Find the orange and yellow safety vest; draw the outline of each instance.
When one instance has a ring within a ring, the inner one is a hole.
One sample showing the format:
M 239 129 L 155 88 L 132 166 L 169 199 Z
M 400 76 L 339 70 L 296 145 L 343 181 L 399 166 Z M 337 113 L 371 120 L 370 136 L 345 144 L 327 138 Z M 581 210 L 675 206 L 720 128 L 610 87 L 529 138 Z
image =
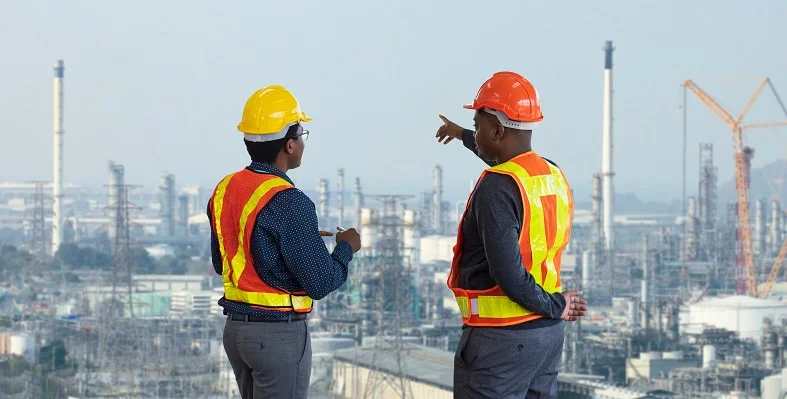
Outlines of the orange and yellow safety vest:
M 307 313 L 312 310 L 313 301 L 304 291 L 292 292 L 270 286 L 259 277 L 253 265 L 250 248 L 250 238 L 258 214 L 276 193 L 295 187 L 283 179 L 274 175 L 255 172 L 247 168 L 227 176 L 218 184 L 209 202 L 210 212 L 212 216 L 212 228 L 218 240 L 223 267 L 223 282 L 226 299 L 247 304 L 251 306 L 274 311 Z
M 519 243 L 523 266 L 534 278 L 537 284 L 550 293 L 562 292 L 560 277 L 561 254 L 569 241 L 573 216 L 573 196 L 568 183 L 560 169 L 542 158 L 531 150 L 507 162 L 485 170 L 481 175 L 479 182 L 488 173 L 497 173 L 511 176 L 519 186 L 524 208 L 523 224 L 519 238 Z M 484 290 L 470 290 L 459 287 L 458 265 L 462 254 L 463 241 L 462 228 L 464 217 L 460 221 L 451 269 L 447 283 L 455 295 L 464 323 L 470 326 L 505 326 L 523 323 L 543 317 L 523 307 L 506 296 L 498 285 Z M 465 212 L 470 206 L 473 195 L 471 194 Z

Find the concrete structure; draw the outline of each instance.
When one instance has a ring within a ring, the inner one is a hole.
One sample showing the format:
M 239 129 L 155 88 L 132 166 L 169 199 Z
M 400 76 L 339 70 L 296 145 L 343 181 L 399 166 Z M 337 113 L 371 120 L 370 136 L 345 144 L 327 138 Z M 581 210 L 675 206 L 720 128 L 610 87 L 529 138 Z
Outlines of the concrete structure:
M 639 358 L 635 359 L 628 359 L 626 366 L 626 382 L 639 381 L 651 381 L 655 378 L 663 377 L 667 375 L 670 371 L 674 369 L 699 366 L 695 360 L 684 360 L 682 353 L 678 353 L 668 352 L 664 353 L 660 352 L 648 352 L 641 353 Z
M 453 248 L 456 243 L 456 236 L 434 235 L 420 237 L 420 263 L 423 264 L 436 262 L 440 261 L 451 262 L 453 255 Z
M 133 278 L 136 289 L 140 291 L 202 291 L 206 283 L 206 276 L 200 275 L 135 275 Z
M 171 294 L 172 297 L 170 311 L 175 314 L 206 314 L 210 313 L 215 303 L 213 300 L 214 296 L 214 291 L 178 291 Z
M 56 255 L 63 238 L 63 232 L 62 225 L 64 216 L 63 211 L 63 138 L 64 134 L 63 123 L 64 117 L 63 113 L 64 107 L 64 62 L 61 60 L 57 60 L 54 65 L 54 88 L 53 92 L 54 108 L 53 145 L 54 146 L 53 163 L 53 210 L 52 233 L 52 243 L 51 250 L 53 255 Z
M 30 365 L 35 364 L 36 340 L 34 335 L 26 333 L 8 332 L 4 333 L 0 333 L 0 354 L 20 356 L 26 359 Z
M 709 298 L 700 302 L 689 305 L 688 310 L 681 315 L 681 334 L 699 334 L 707 327 L 723 328 L 738 333 L 742 339 L 759 340 L 762 335 L 763 322 L 766 317 L 772 318 L 775 322 L 780 323 L 782 319 L 787 318 L 787 304 L 771 300 L 764 300 L 747 296 L 739 295 L 740 296 L 718 297 Z

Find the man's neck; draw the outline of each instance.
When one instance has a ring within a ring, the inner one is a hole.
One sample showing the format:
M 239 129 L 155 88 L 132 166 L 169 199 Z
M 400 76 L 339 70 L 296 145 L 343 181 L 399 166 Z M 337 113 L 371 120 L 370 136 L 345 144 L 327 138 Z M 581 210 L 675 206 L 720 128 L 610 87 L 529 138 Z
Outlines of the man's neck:
M 496 158 L 497 164 L 501 164 L 509 161 L 521 155 L 532 151 L 532 147 L 528 144 L 524 145 L 525 144 L 509 149 L 511 150 L 504 151 L 501 155 Z
M 277 158 L 272 165 L 273 166 L 282 172 L 282 173 L 287 174 L 288 170 L 289 170 L 286 159 L 282 159 L 281 157 L 277 157 Z

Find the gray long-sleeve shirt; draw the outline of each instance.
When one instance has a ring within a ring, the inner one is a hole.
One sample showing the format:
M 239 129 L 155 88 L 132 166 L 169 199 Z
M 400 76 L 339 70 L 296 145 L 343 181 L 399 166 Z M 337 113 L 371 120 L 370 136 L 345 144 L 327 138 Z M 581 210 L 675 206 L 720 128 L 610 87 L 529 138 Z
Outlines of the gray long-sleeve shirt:
M 478 184 L 463 220 L 462 229 L 464 240 L 461 256 L 459 262 L 459 287 L 476 290 L 488 289 L 498 285 L 509 298 L 525 308 L 546 317 L 540 319 L 503 328 L 520 329 L 528 329 L 545 327 L 559 323 L 561 315 L 567 304 L 562 294 L 549 294 L 538 285 L 532 275 L 523 267 L 519 244 L 519 238 L 524 218 L 524 208 L 519 188 L 514 180 L 505 175 L 491 173 L 484 176 Z M 465 130 L 462 137 L 464 145 L 478 156 L 472 130 Z M 492 161 L 484 160 L 490 167 L 496 164 Z

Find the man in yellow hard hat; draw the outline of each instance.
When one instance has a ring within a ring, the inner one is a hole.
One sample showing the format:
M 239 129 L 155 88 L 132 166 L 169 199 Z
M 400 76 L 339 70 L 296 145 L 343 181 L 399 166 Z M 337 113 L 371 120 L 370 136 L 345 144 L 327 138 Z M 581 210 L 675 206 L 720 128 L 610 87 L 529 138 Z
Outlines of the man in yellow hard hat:
M 578 291 L 564 291 L 560 277 L 561 257 L 570 237 L 573 214 L 573 196 L 563 172 L 556 164 L 533 151 L 531 144 L 532 132 L 543 118 L 539 96 L 534 86 L 521 75 L 511 72 L 497 72 L 484 83 L 472 103 L 464 107 L 474 110 L 474 131 L 465 130 L 441 116 L 444 122 L 435 135 L 442 141 L 460 140 L 491 167 L 482 173 L 469 199 L 459 226 L 452 264 L 447 284 L 456 297 L 463 323 L 463 329 L 454 360 L 454 398 L 557 398 L 557 382 L 564 337 L 564 321 L 574 321 L 586 314 L 586 302 Z
M 318 232 L 318 220 L 313 202 L 301 191 L 295 188 L 286 172 L 300 166 L 308 133 L 301 124 L 311 120 L 301 109 L 296 98 L 284 87 L 273 85 L 256 91 L 247 101 L 238 130 L 244 133 L 244 141 L 252 162 L 242 170 L 228 175 L 219 182 L 209 202 L 208 212 L 211 228 L 212 259 L 215 271 L 223 276 L 224 296 L 218 301 L 227 316 L 223 338 L 224 347 L 243 398 L 307 398 L 311 367 L 311 343 L 306 317 L 312 309 L 313 300 L 321 299 L 338 288 L 346 281 L 349 263 L 361 246 L 360 236 L 355 229 L 337 232 L 334 252 L 329 253 L 321 236 L 333 234 Z

